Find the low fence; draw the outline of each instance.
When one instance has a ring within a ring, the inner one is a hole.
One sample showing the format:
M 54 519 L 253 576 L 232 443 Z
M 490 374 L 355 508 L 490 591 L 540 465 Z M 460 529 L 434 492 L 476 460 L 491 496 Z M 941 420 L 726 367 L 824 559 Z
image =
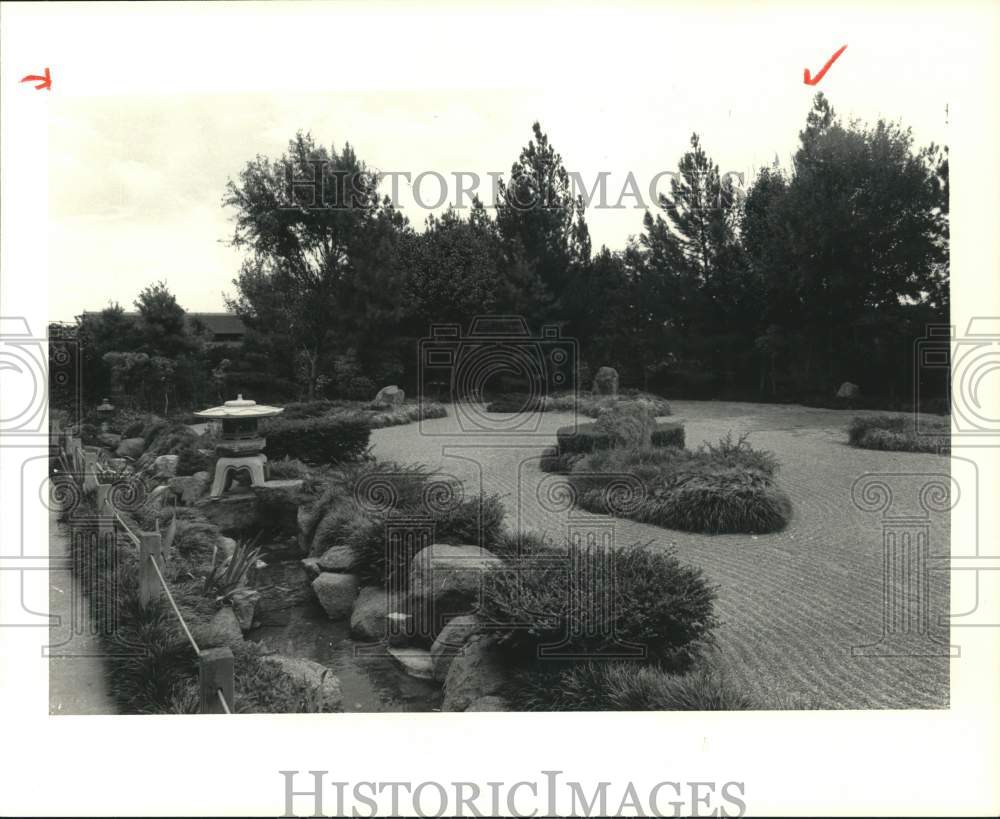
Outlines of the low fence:
M 165 595 L 197 657 L 199 666 L 200 713 L 233 713 L 235 657 L 229 647 L 202 649 L 197 643 L 176 602 L 164 574 L 167 559 L 176 528 L 176 520 L 172 521 L 166 531 L 135 532 L 126 522 L 111 501 L 111 485 L 99 481 L 99 451 L 84 447 L 80 438 L 69 433 L 53 430 L 60 454 L 65 456 L 67 462 L 80 465 L 79 479 L 83 493 L 96 495 L 96 509 L 99 535 L 111 534 L 115 543 L 120 530 L 136 547 L 139 567 L 139 599 L 141 607 L 146 608 L 161 595 Z

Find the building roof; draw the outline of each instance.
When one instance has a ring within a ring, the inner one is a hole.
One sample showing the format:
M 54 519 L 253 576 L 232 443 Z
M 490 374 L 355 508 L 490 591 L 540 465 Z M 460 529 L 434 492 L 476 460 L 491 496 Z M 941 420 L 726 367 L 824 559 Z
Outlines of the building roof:
M 216 335 L 245 335 L 246 327 L 240 318 L 233 313 L 221 312 L 202 312 L 196 313 L 192 312 L 187 314 L 189 321 L 199 321 L 208 329 Z

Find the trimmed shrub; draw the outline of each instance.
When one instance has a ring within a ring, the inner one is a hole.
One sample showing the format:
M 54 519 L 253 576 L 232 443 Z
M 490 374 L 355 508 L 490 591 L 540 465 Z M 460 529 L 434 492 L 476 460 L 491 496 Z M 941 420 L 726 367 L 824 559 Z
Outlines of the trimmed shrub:
M 685 429 L 682 423 L 676 422 L 658 422 L 651 436 L 651 443 L 653 447 L 672 447 L 683 448 L 685 445 Z
M 585 394 L 559 393 L 537 396 L 526 393 L 508 393 L 494 397 L 486 404 L 486 411 L 499 413 L 540 412 L 575 412 L 596 419 L 602 411 L 638 404 L 646 408 L 656 417 L 672 415 L 669 403 L 661 397 L 638 391 L 632 390 L 620 393 L 618 397 Z
M 278 418 L 270 420 L 263 431 L 267 438 L 267 452 L 271 457 L 280 458 L 286 457 L 295 458 L 310 464 L 323 464 L 357 460 L 369 447 L 370 427 L 366 421 L 358 417 L 345 417 L 333 416 L 289 420 Z
M 269 478 L 274 480 L 283 479 L 299 479 L 306 480 L 311 478 L 313 474 L 309 467 L 301 460 L 285 457 L 280 459 L 267 461 L 267 471 Z
M 621 443 L 623 436 L 612 429 L 603 429 L 595 422 L 561 427 L 556 431 L 559 454 L 580 453 L 585 454 L 613 448 Z M 649 442 L 652 446 L 661 447 L 665 446 L 684 447 L 684 425 L 677 422 L 657 422 L 651 432 Z M 616 422 L 612 420 L 609 426 Z
M 561 454 L 557 447 L 550 447 L 545 450 L 540 458 L 539 465 L 542 472 L 564 474 L 568 472 L 577 461 L 584 457 L 584 453 L 572 452 Z
M 529 661 L 538 658 L 542 646 L 558 647 L 560 652 L 597 655 L 621 651 L 625 643 L 643 647 L 645 658 L 676 668 L 684 668 L 701 653 L 717 623 L 712 610 L 716 594 L 699 569 L 682 565 L 672 553 L 639 546 L 609 551 L 586 549 L 572 545 L 544 559 L 531 555 L 510 559 L 503 567 L 485 573 L 478 613 L 497 637 L 500 647 L 516 660 Z
M 729 435 L 717 445 L 706 445 L 693 452 L 674 448 L 598 450 L 574 464 L 568 476 L 577 491 L 577 503 L 588 511 L 616 515 L 673 529 L 711 534 L 734 533 L 762 534 L 782 530 L 791 516 L 791 502 L 773 483 L 778 466 L 771 453 L 753 450 L 743 437 L 734 443 Z M 637 485 L 622 491 L 622 475 L 634 476 Z
M 309 418 L 337 417 L 363 419 L 372 429 L 405 424 L 424 419 L 438 418 L 447 416 L 447 411 L 443 404 L 432 401 L 409 402 L 395 406 L 379 406 L 369 401 L 333 400 L 321 399 L 307 402 L 297 402 L 285 405 L 280 420 L 299 420 Z
M 918 452 L 945 453 L 950 452 L 950 418 L 921 418 L 919 430 L 913 416 L 901 416 L 879 415 L 866 417 L 854 417 L 849 425 L 848 432 L 849 442 L 856 447 L 876 450 Z
M 592 661 L 556 671 L 532 671 L 515 674 L 508 684 L 505 693 L 517 710 L 542 711 L 640 711 L 647 710 L 670 711 L 752 710 L 764 707 L 748 693 L 728 681 L 720 671 L 700 666 L 683 675 L 673 674 L 656 667 L 634 662 L 608 661 Z
M 543 412 L 549 409 L 546 405 L 544 397 L 525 394 L 507 394 L 487 403 L 485 408 L 487 412 L 511 414 L 517 414 L 523 412 Z

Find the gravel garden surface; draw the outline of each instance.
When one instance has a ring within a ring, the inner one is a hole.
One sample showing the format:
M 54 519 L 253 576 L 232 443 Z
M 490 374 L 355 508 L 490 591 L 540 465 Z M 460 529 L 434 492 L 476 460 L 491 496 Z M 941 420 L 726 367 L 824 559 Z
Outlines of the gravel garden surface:
M 531 416 L 532 433 L 483 434 L 482 428 L 503 429 L 511 416 L 478 414 L 462 427 L 463 407 L 449 407 L 449 417 L 372 431 L 375 457 L 424 464 L 461 479 L 467 493 L 496 492 L 503 496 L 509 527 L 536 530 L 560 541 L 573 526 L 603 534 L 612 525 L 615 544 L 645 543 L 675 550 L 683 561 L 701 567 L 718 589 L 718 662 L 732 681 L 746 687 L 767 708 L 942 708 L 948 706 L 949 662 L 946 650 L 923 651 L 930 641 L 918 640 L 918 649 L 896 652 L 902 656 L 861 656 L 852 648 L 879 643 L 882 635 L 885 592 L 882 512 L 860 509 L 852 499 L 852 485 L 867 473 L 893 473 L 894 514 L 927 515 L 931 556 L 949 553 L 949 513 L 923 511 L 917 499 L 932 475 L 949 474 L 949 458 L 936 454 L 862 450 L 848 446 L 846 429 L 851 417 L 867 413 L 751 403 L 674 401 L 672 419 L 685 422 L 687 447 L 748 431 L 752 447 L 773 451 L 781 466 L 776 481 L 793 502 L 792 520 L 783 532 L 759 536 L 690 534 L 622 519 L 613 520 L 566 507 L 565 478 L 539 470 L 537 456 L 555 441 L 556 428 L 575 421 L 571 413 L 541 413 Z M 947 632 L 936 624 L 948 611 L 948 572 L 929 572 L 926 602 L 933 636 L 947 643 Z

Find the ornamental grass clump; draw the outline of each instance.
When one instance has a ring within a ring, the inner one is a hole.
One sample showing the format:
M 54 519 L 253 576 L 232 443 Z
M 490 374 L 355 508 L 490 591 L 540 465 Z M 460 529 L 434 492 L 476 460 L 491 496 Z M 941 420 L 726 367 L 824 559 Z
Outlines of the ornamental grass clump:
M 791 518 L 791 502 L 774 483 L 779 464 L 769 452 L 752 449 L 745 435 L 734 441 L 730 434 L 715 444 L 706 444 L 693 451 L 676 448 L 613 448 L 596 451 L 574 464 L 568 476 L 576 492 L 578 505 L 589 511 L 619 516 L 678 530 L 714 534 L 737 533 L 761 534 L 782 530 Z
M 620 661 L 608 659 L 581 663 L 549 672 L 544 668 L 516 673 L 508 683 L 505 693 L 517 710 L 536 711 L 674 711 L 751 710 L 763 707 L 751 694 L 726 678 L 720 671 L 701 665 L 683 674 L 672 673 L 656 666 L 634 661 Z
M 717 623 L 713 610 L 716 593 L 699 569 L 681 564 L 672 553 L 639 546 L 610 550 L 583 547 L 573 544 L 559 550 L 508 555 L 504 565 L 485 573 L 477 613 L 498 641 L 499 648 L 515 663 L 550 662 L 565 658 L 621 652 L 673 668 L 686 668 L 705 648 Z
M 326 488 L 304 515 L 302 531 L 312 555 L 319 556 L 332 547 L 342 548 L 354 557 L 350 572 L 357 574 L 364 584 L 381 584 L 408 576 L 410 561 L 417 550 L 430 544 L 420 537 L 387 537 L 391 528 L 404 535 L 407 526 L 433 531 L 433 542 L 456 545 L 480 545 L 489 550 L 497 543 L 503 531 L 504 507 L 498 494 L 464 496 L 461 486 L 454 480 L 432 472 L 422 465 L 404 465 L 393 462 L 370 461 L 358 464 L 346 465 L 332 472 Z
M 848 428 L 848 437 L 851 445 L 859 448 L 890 451 L 945 453 L 950 452 L 950 418 L 921 418 L 918 423 L 913 416 L 903 415 L 854 416 Z

